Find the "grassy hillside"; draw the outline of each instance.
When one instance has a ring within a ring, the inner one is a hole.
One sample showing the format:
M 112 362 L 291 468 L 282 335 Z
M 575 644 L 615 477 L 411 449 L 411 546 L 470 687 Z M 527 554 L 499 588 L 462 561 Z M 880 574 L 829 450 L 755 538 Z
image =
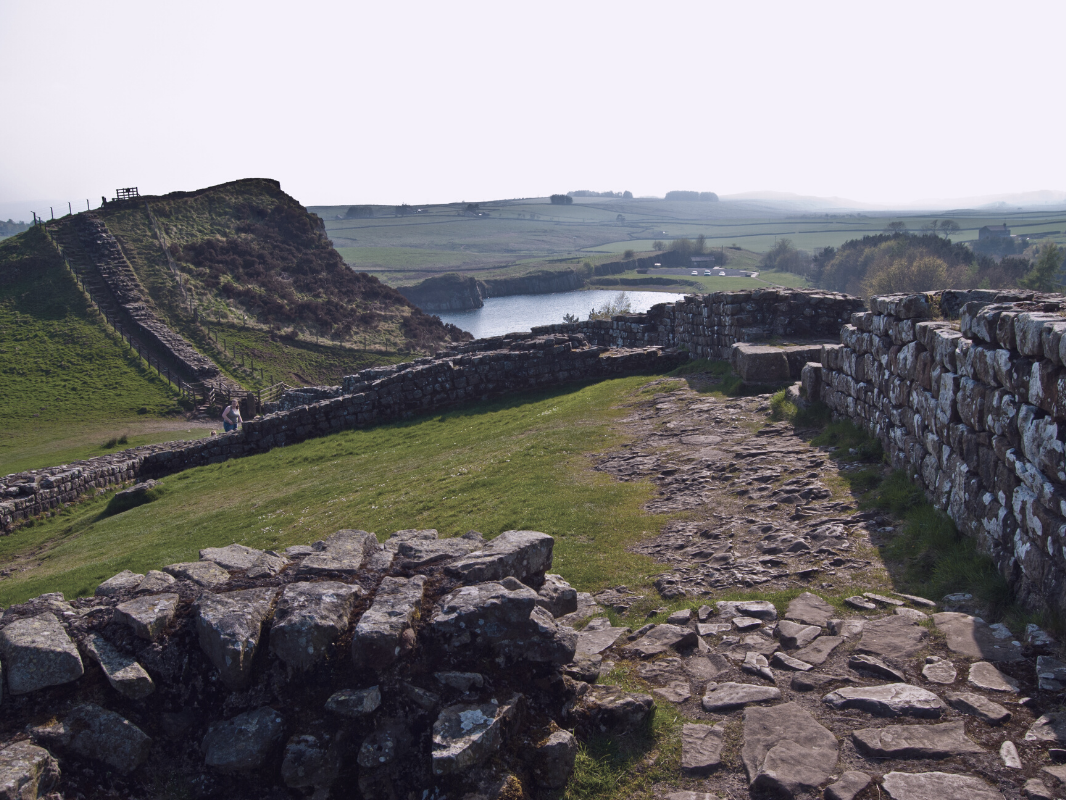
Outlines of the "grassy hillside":
M 0 475 L 101 454 L 118 448 L 117 441 L 109 448 L 102 446 L 110 439 L 127 436 L 132 444 L 196 436 L 201 433 L 185 421 L 178 403 L 179 396 L 105 327 L 39 227 L 0 241 L 0 392 Z
M 194 192 L 184 192 L 109 205 L 99 211 L 109 230 L 115 235 L 160 316 L 243 385 L 253 388 L 278 380 L 293 383 L 333 383 L 364 366 L 393 362 L 419 352 L 430 352 L 459 334 L 410 305 L 402 296 L 373 277 L 349 270 L 323 233 L 321 221 L 280 190 L 275 181 L 254 179 L 238 181 Z M 221 346 L 222 340 L 241 340 L 237 349 Z
M 649 559 L 624 550 L 661 524 L 639 508 L 651 497 L 652 486 L 639 482 L 621 482 L 589 469 L 588 455 L 621 442 L 608 424 L 626 412 L 622 406 L 650 379 L 633 377 L 531 395 L 366 430 L 349 431 L 256 456 L 192 470 L 162 479 L 154 502 L 108 517 L 106 497 L 86 502 L 0 540 L 0 564 L 15 571 L 0 583 L 0 603 L 5 605 L 47 591 L 64 591 L 68 597 L 91 593 L 96 584 L 124 568 L 142 571 L 178 561 L 196 560 L 199 548 L 237 542 L 270 549 L 311 542 L 342 528 L 363 528 L 385 536 L 398 529 L 433 526 L 449 537 L 475 528 L 487 535 L 531 527 L 557 536 L 555 568 L 585 590 L 618 584 L 645 585 L 660 569 Z

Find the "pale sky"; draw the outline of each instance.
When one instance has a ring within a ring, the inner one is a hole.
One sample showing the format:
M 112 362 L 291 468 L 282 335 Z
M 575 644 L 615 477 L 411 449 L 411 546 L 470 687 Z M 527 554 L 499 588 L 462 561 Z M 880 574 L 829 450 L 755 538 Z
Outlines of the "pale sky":
M 93 202 L 125 185 L 153 194 L 198 188 L 244 177 L 270 177 L 306 205 L 356 203 L 423 203 L 533 196 L 586 188 L 656 196 L 675 188 L 730 194 L 764 189 L 899 205 L 925 199 L 1066 188 L 1066 161 L 1063 157 L 1066 3 L 1060 2 L 647 2 L 265 2 L 96 2 L 0 0 L 0 59 L 5 111 L 0 128 L 0 215 L 28 200 Z

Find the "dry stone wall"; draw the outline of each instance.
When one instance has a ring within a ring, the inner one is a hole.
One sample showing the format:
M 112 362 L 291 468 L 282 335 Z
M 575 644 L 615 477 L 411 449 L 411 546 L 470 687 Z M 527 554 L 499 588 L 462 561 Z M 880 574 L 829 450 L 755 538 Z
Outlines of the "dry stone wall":
M 144 446 L 68 465 L 8 475 L 0 481 L 0 530 L 8 533 L 25 520 L 75 500 L 87 493 L 129 481 L 157 478 L 194 467 L 254 454 L 350 428 L 364 427 L 465 404 L 583 380 L 601 379 L 643 372 L 671 369 L 686 360 L 688 355 L 655 347 L 616 349 L 591 345 L 580 335 L 520 336 L 482 341 L 479 346 L 395 366 L 368 370 L 345 379 L 342 391 L 318 389 L 312 396 L 337 395 L 245 422 L 241 430 L 197 441 Z
M 841 331 L 840 344 L 823 346 L 820 363 L 803 368 L 807 396 L 821 399 L 840 415 L 856 421 L 879 438 L 895 467 L 905 469 L 938 508 L 946 512 L 962 531 L 976 539 L 1030 607 L 1066 608 L 1066 334 L 1066 297 L 1031 293 L 948 292 L 872 298 L 869 311 L 856 313 Z M 939 318 L 938 309 L 958 310 L 958 322 Z
M 656 346 L 687 349 L 694 358 L 729 358 L 734 344 L 738 342 L 837 340 L 841 327 L 849 321 L 852 313 L 865 308 L 862 299 L 838 293 L 812 290 L 774 289 L 733 292 L 718 292 L 706 295 L 691 295 L 676 303 L 655 305 L 645 314 L 622 315 L 609 320 L 596 320 L 534 328 L 533 333 L 554 334 L 579 333 L 595 344 L 610 347 Z
M 488 542 L 474 531 L 456 539 L 439 539 L 435 530 L 400 530 L 382 543 L 365 531 L 341 530 L 322 541 L 276 553 L 237 545 L 201 550 L 199 561 L 167 565 L 143 574 L 124 571 L 98 586 L 94 597 L 67 602 L 60 593 L 45 594 L 0 614 L 3 723 L 0 727 L 0 795 L 13 798 L 98 797 L 288 798 L 497 797 L 509 786 L 531 800 L 558 798 L 574 766 L 578 743 L 573 735 L 576 682 L 565 674 L 575 657 L 577 634 L 564 616 L 578 611 L 578 593 L 557 575 L 549 575 L 554 539 L 536 531 L 507 531 Z

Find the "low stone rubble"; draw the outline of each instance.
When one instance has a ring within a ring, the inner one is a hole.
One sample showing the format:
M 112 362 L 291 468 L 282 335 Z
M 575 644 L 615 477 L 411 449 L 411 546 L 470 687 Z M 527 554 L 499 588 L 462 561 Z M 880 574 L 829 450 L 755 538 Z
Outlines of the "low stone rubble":
M 471 534 L 457 548 L 437 539 L 436 531 L 400 532 L 383 547 L 371 533 L 347 530 L 282 555 L 240 546 L 203 549 L 202 561 L 170 565 L 163 593 L 144 593 L 145 575 L 125 571 L 101 584 L 95 596 L 68 603 L 54 593 L 11 608 L 0 619 L 0 667 L 7 683 L 0 746 L 0 797 L 88 797 L 153 795 L 160 774 L 190 797 L 408 797 L 432 790 L 460 797 L 490 785 L 521 785 L 530 799 L 560 797 L 577 756 L 577 741 L 566 729 L 631 730 L 647 723 L 655 705 L 651 698 L 592 687 L 565 674 L 577 653 L 578 633 L 560 620 L 578 609 L 578 594 L 558 575 L 545 578 L 552 561 L 552 538 L 533 531 L 506 532 L 493 541 Z M 283 563 L 278 571 L 260 571 L 265 556 Z M 535 741 L 528 749 L 508 742 Z

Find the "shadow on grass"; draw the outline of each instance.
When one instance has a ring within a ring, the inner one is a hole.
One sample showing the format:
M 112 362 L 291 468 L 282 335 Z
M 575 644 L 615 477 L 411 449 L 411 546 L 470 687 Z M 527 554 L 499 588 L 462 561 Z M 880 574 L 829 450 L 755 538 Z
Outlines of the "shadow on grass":
M 728 361 L 703 358 L 690 361 L 668 373 L 667 377 L 684 377 L 690 388 L 700 393 L 712 393 L 730 397 L 744 397 L 761 395 L 775 392 L 781 389 L 782 384 L 747 384 L 738 376 L 734 374 Z

